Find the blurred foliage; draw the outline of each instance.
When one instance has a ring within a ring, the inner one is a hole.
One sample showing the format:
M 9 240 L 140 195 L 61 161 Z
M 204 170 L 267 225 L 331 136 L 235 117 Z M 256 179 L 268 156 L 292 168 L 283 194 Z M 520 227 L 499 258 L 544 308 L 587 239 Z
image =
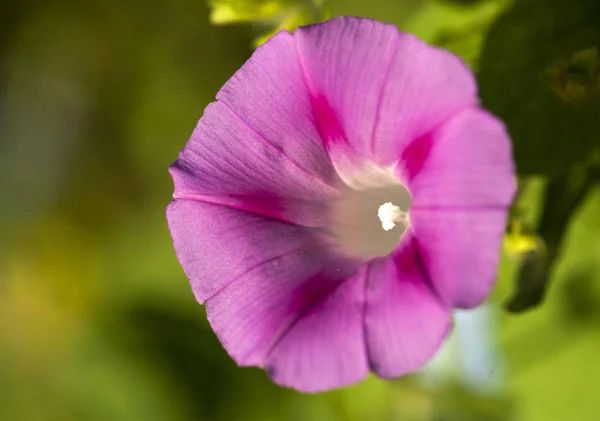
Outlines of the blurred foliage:
M 525 255 L 521 270 L 517 279 L 517 289 L 515 295 L 507 305 L 507 309 L 514 312 L 521 312 L 539 304 L 543 299 L 551 277 L 551 273 L 560 253 L 563 241 L 568 229 L 568 225 L 573 215 L 577 212 L 589 193 L 600 179 L 598 171 L 595 167 L 589 168 L 578 166 L 572 169 L 567 175 L 553 177 L 549 179 L 544 191 L 544 206 L 537 229 L 536 243 L 541 241 L 542 245 L 524 251 Z
M 600 63 L 596 49 L 600 46 L 600 3 L 596 0 L 579 0 L 571 2 L 560 0 L 520 0 L 495 22 L 488 34 L 481 58 L 479 78 L 483 103 L 506 122 L 514 143 L 514 151 L 519 174 L 560 176 L 571 170 L 572 166 L 585 164 L 591 153 L 600 149 L 596 122 L 600 109 Z
M 59 420 L 292 420 L 363 421 L 500 420 L 531 421 L 597 420 L 599 412 L 595 391 L 600 387 L 600 204 L 597 120 L 599 94 L 600 4 L 595 0 L 370 0 L 330 0 L 323 4 L 305 1 L 213 0 L 210 5 L 198 0 L 159 0 L 154 2 L 103 0 L 86 4 L 69 0 L 0 1 L 0 303 L 0 419 L 10 421 Z M 329 14 L 366 16 L 389 22 L 460 55 L 477 71 L 483 103 L 505 120 L 512 134 L 521 190 L 513 211 L 493 302 L 506 302 L 512 311 L 532 310 L 521 314 L 500 313 L 495 344 L 504 356 L 507 370 L 502 392 L 491 396 L 466 385 L 463 370 L 452 352 L 431 367 L 437 375 L 450 381 L 426 385 L 420 375 L 387 382 L 372 377 L 354 387 L 310 397 L 276 386 L 258 369 L 238 369 L 214 337 L 175 258 L 163 213 L 173 189 L 166 171 L 218 89 L 251 54 L 254 40 L 272 31 L 322 19 Z
M 459 385 L 452 385 L 441 395 L 437 401 L 432 420 L 437 421 L 478 421 L 482 420 L 491 421 L 502 421 L 514 418 L 513 411 L 514 411 L 513 404 L 510 399 L 504 396 L 479 396 Z
M 269 28 L 267 32 L 254 40 L 254 46 L 259 46 L 274 34 L 282 30 L 292 31 L 295 27 L 323 21 L 329 17 L 329 9 L 323 0 L 210 0 L 211 10 L 210 21 L 216 25 L 233 23 L 250 22 Z

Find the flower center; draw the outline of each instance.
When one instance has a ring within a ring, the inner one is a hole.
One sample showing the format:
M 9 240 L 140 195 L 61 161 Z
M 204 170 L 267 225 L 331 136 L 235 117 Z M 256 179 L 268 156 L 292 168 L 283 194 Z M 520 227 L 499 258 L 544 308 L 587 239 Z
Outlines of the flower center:
M 397 206 L 390 202 L 387 202 L 380 206 L 378 212 L 378 216 L 381 222 L 382 227 L 386 232 L 394 228 L 397 222 L 402 223 L 408 220 L 408 212 L 404 212 Z
M 331 233 L 338 241 L 339 246 L 345 254 L 366 259 L 387 255 L 395 249 L 410 222 L 408 211 L 411 203 L 411 199 L 407 189 L 398 182 L 394 180 L 393 184 L 356 190 L 351 188 L 339 199 L 333 202 L 330 207 L 330 222 L 328 227 Z

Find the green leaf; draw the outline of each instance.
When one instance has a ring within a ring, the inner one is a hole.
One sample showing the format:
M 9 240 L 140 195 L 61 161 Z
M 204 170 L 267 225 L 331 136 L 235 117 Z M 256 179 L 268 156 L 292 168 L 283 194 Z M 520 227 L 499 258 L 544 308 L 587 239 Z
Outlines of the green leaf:
M 597 121 L 600 116 L 600 69 L 598 55 L 600 44 L 600 2 L 596 0 L 576 0 L 569 2 L 562 0 L 517 0 L 513 8 L 499 18 L 490 30 L 481 56 L 479 78 L 482 101 L 485 106 L 504 120 L 513 139 L 515 157 L 519 174 L 524 175 L 540 174 L 545 175 L 564 174 L 574 164 L 583 163 L 593 151 L 600 148 L 599 133 Z
M 208 0 L 211 8 L 210 19 L 211 23 L 215 25 L 250 22 L 262 26 L 265 32 L 254 40 L 254 47 L 258 47 L 276 33 L 282 30 L 292 31 L 298 26 L 313 24 L 329 18 L 329 10 L 325 0 Z
M 436 400 L 432 420 L 437 421 L 504 421 L 514 419 L 515 405 L 507 396 L 501 395 L 487 395 L 482 393 L 478 394 L 458 384 L 451 384 L 443 389 Z
M 539 247 L 530 251 L 526 254 L 519 274 L 516 281 L 516 289 L 514 295 L 506 304 L 505 308 L 510 312 L 519 313 L 529 310 L 540 304 L 544 298 L 553 274 L 553 270 L 560 256 L 565 236 L 573 218 L 598 181 L 598 171 L 595 166 L 587 167 L 574 167 L 567 175 L 555 177 L 549 180 L 545 190 L 544 208 L 536 231 L 543 242 L 543 247 Z

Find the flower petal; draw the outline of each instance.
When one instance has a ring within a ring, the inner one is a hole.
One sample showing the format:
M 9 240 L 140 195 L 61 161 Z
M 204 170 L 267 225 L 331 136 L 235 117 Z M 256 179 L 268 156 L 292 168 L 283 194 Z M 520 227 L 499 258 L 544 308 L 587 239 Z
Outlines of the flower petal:
M 348 17 L 342 17 L 319 24 L 296 29 L 296 38 L 300 57 L 320 125 L 321 133 L 336 164 L 343 177 L 346 156 L 354 151 L 356 156 L 368 158 L 379 166 L 389 166 L 398 161 L 400 153 L 411 141 L 427 134 L 455 112 L 476 102 L 476 85 L 472 74 L 460 59 L 448 52 L 428 45 L 412 35 L 398 32 L 394 26 L 367 19 Z
M 313 248 L 320 236 L 310 229 L 284 223 L 258 215 L 208 203 L 179 199 L 172 202 L 167 209 L 167 218 L 177 256 L 191 283 L 192 288 L 197 300 L 202 303 L 237 279 L 253 273 L 263 273 L 266 269 L 262 266 L 279 265 L 282 257 L 300 250 Z
M 451 324 L 450 309 L 440 301 L 428 284 L 427 276 L 420 264 L 415 245 L 411 238 L 411 234 L 407 233 L 400 246 L 393 256 L 372 261 L 369 268 L 366 292 L 365 322 L 366 340 L 371 369 L 380 376 L 386 378 L 398 377 L 418 370 L 435 354 L 448 334 Z
M 323 390 L 358 380 L 366 373 L 366 360 L 362 343 L 361 302 L 363 288 L 349 281 L 361 263 L 342 256 L 323 238 L 306 228 L 302 229 L 243 212 L 220 208 L 226 212 L 219 218 L 227 223 L 222 233 L 209 227 L 209 235 L 204 229 L 195 231 L 187 239 L 190 252 L 183 255 L 179 246 L 179 256 L 191 279 L 197 295 L 204 297 L 211 293 L 206 302 L 207 315 L 210 323 L 226 350 L 238 364 L 246 366 L 266 366 L 277 382 L 307 391 Z M 321 334 L 314 330 L 310 340 L 303 335 L 307 324 L 314 323 L 317 318 L 321 324 Z M 299 361 L 293 352 L 288 352 L 290 343 L 306 351 L 305 360 Z M 191 219 L 217 217 L 207 214 L 205 209 L 203 214 L 192 215 Z M 307 371 L 297 378 L 297 367 L 304 367 Z M 327 373 L 321 373 L 329 363 L 333 364 Z M 221 257 L 211 250 L 218 250 L 227 254 Z M 212 205 L 189 202 L 196 206 L 208 207 Z M 304 345 L 297 343 L 298 336 L 303 336 Z M 334 342 L 342 348 L 332 346 L 332 340 L 337 337 Z M 185 209 L 185 214 L 190 215 L 190 209 Z M 351 351 L 339 351 L 348 347 Z M 202 237 L 201 244 L 196 237 Z
M 297 28 L 295 35 L 298 50 L 307 85 L 311 93 L 313 105 L 323 140 L 327 146 L 342 177 L 351 170 L 343 167 L 351 163 L 342 160 L 360 158 L 370 158 L 371 139 L 378 116 L 378 109 L 390 65 L 393 59 L 398 42 L 398 31 L 394 26 L 367 19 L 344 17 L 330 20 L 325 23 Z
M 368 366 L 364 340 L 363 317 L 363 304 L 366 267 L 363 267 L 322 300 L 290 327 L 273 348 L 266 361 L 266 370 L 276 383 L 306 392 L 318 392 L 352 384 L 364 378 L 368 372 Z
M 242 122 L 230 109 L 220 102 L 214 102 L 207 107 L 191 138 L 170 170 L 175 186 L 174 197 L 223 205 L 305 225 L 321 225 L 325 201 L 338 195 L 338 191 L 313 174 L 309 173 L 292 161 L 277 147 L 268 142 Z M 330 165 L 328 158 L 324 156 L 324 166 Z
M 507 209 L 510 205 L 516 190 L 510 140 L 502 122 L 483 110 L 473 108 L 457 114 L 428 136 L 420 139 L 412 144 L 404 151 L 402 162 L 407 164 L 399 170 L 403 173 L 401 177 L 408 181 L 413 198 L 412 209 L 421 208 L 458 208 L 463 209 L 478 208 Z
M 293 36 L 287 32 L 281 31 L 259 48 L 222 88 L 217 95 L 217 99 L 228 108 L 238 119 L 279 153 L 301 170 L 328 185 L 336 186 L 339 180 L 327 152 L 321 140 L 313 113 L 310 97 L 303 76 Z M 284 178 L 287 174 L 282 174 L 277 180 Z
M 507 215 L 506 210 L 484 209 L 463 210 L 459 209 L 417 209 L 410 212 L 411 224 L 425 269 L 435 288 L 444 301 L 453 307 L 470 308 L 479 305 L 491 291 L 494 283 L 500 254 L 501 240 L 505 230 Z

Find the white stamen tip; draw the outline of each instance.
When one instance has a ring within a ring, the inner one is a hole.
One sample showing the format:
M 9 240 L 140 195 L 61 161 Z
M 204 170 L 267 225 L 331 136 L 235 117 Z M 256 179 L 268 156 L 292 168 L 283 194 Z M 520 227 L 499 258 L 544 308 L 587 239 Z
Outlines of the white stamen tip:
M 394 205 L 390 201 L 380 206 L 378 210 L 378 216 L 381 222 L 382 227 L 385 231 L 389 231 L 395 227 L 395 222 L 399 222 L 402 218 L 403 214 L 399 207 Z

